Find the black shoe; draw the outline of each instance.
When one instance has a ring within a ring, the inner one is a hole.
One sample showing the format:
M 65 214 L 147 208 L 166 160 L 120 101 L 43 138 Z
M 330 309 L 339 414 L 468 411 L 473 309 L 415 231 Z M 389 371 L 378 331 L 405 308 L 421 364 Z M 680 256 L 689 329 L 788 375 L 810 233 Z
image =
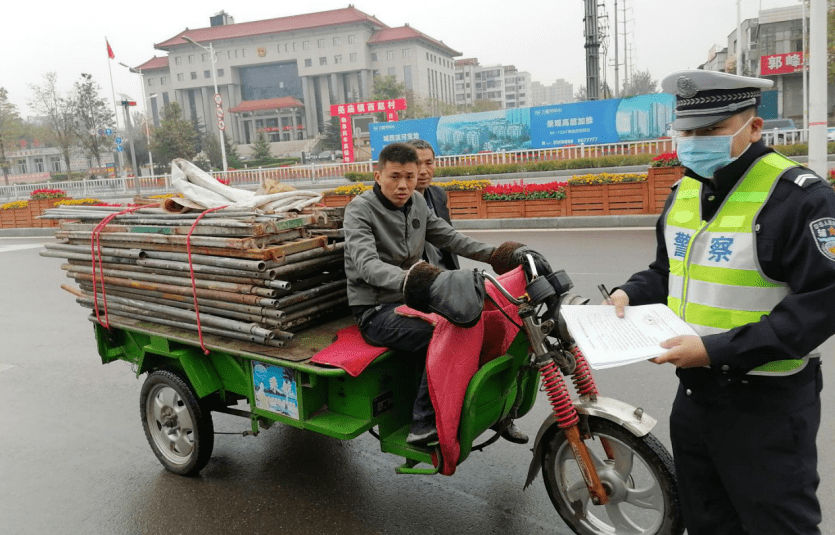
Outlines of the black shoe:
M 500 436 L 505 439 L 513 443 L 520 444 L 525 444 L 529 442 L 529 437 L 516 426 L 512 420 L 509 420 L 505 422 L 499 422 L 490 428 L 496 431 L 500 431 Z
M 432 442 L 438 442 L 438 433 L 434 421 L 430 422 L 418 422 L 416 421 L 411 424 L 410 431 L 406 439 L 406 442 L 411 445 L 420 446 L 424 446 Z

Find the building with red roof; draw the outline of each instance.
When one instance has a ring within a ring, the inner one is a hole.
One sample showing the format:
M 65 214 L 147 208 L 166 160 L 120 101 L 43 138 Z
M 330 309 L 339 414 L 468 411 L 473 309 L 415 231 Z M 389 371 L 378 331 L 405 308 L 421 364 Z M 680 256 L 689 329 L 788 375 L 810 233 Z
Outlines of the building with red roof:
M 186 29 L 154 46 L 166 55 L 153 58 L 139 66 L 154 120 L 158 125 L 161 107 L 173 101 L 178 102 L 186 117 L 207 125 L 216 125 L 221 117 L 227 134 L 237 144 L 251 144 L 262 133 L 272 142 L 306 139 L 321 134 L 329 122 L 330 105 L 370 100 L 374 77 L 392 75 L 406 87 L 408 98 L 432 99 L 450 104 L 454 103 L 455 57 L 462 54 L 446 44 L 409 26 L 391 28 L 377 18 L 350 5 L 345 8 L 257 21 L 238 23 L 224 11 L 210 18 L 210 27 Z

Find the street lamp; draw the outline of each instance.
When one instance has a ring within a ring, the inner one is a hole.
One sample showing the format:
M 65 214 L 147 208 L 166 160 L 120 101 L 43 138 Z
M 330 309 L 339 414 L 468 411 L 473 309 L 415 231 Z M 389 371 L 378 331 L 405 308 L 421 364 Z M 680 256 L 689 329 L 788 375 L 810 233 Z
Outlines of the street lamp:
M 148 147 L 148 151 L 150 170 L 150 175 L 154 177 L 154 167 L 150 143 L 150 135 L 148 121 L 147 101 L 145 96 L 144 83 L 144 77 L 140 68 L 134 68 L 129 66 L 124 63 L 120 62 L 121 65 L 129 69 L 130 72 L 139 74 L 140 76 L 143 104 L 144 109 L 145 107 L 145 122 L 146 136 Z M 153 94 L 151 98 L 155 97 L 157 94 Z M 137 168 L 137 173 L 139 172 Z
M 210 55 L 212 63 L 212 75 L 214 87 L 215 101 L 218 109 L 222 112 L 220 95 L 218 90 L 215 64 L 217 60 L 214 53 L 212 43 L 207 47 L 196 42 L 192 39 L 185 35 L 181 38 L 207 51 Z M 224 130 L 221 126 L 222 119 L 218 116 L 218 127 L 222 157 L 223 173 L 228 169 L 226 156 Z

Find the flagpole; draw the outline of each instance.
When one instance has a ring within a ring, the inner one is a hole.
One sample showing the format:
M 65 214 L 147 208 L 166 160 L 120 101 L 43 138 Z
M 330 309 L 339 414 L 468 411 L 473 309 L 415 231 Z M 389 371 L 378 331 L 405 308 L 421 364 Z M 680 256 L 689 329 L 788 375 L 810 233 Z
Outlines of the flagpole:
M 116 127 L 118 131 L 118 109 L 115 98 L 115 88 L 112 75 L 111 59 L 110 54 L 112 53 L 111 48 L 108 41 L 105 36 L 108 50 L 108 66 L 111 84 L 112 96 L 114 107 L 114 118 L 116 123 Z M 124 177 L 127 174 L 124 172 L 123 157 L 122 152 L 117 151 L 118 159 L 118 164 L 122 173 Z M 118 176 L 118 171 L 115 175 Z

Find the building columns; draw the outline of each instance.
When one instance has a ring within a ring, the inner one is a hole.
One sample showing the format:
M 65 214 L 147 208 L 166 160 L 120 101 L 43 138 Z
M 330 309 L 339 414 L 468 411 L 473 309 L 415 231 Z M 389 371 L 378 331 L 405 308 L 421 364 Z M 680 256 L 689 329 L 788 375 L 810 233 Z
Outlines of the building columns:
M 358 73 L 359 79 L 359 96 L 361 102 L 367 101 L 371 93 L 371 88 L 369 85 L 370 73 L 368 69 L 363 69 Z

